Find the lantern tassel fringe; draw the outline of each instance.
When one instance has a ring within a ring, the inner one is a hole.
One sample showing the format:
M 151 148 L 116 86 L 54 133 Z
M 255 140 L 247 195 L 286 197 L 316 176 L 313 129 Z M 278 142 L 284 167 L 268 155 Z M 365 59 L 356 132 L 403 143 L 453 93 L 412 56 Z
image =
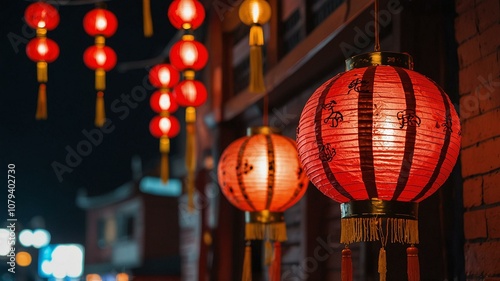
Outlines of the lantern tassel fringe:
M 378 272 L 380 277 L 379 281 L 386 281 L 387 266 L 386 257 L 386 252 L 384 248 L 385 247 L 381 247 L 379 253 L 378 268 Z
M 387 224 L 388 233 L 385 234 L 390 238 L 391 243 L 419 244 L 418 231 L 418 220 L 395 218 L 381 218 L 373 217 L 371 218 L 346 218 L 341 220 L 341 233 L 340 242 L 344 244 L 350 244 L 355 242 L 380 241 L 379 232 L 381 231 L 382 223 Z
M 418 249 L 412 245 L 412 246 L 408 247 L 407 250 L 407 267 L 408 281 L 420 281 L 420 273 L 419 264 L 418 253 Z
M 150 0 L 143 0 L 143 28 L 144 36 L 147 37 L 151 37 L 153 34 L 153 26 L 151 14 L 151 5 Z
M 287 240 L 286 228 L 286 224 L 283 222 L 276 223 L 269 223 L 265 224 L 261 223 L 246 223 L 245 228 L 245 240 L 263 240 L 267 238 L 271 240 L 276 241 L 282 242 Z M 267 237 L 265 236 L 267 232 Z
M 43 82 L 39 85 L 38 96 L 36 114 L 36 120 L 46 120 L 47 118 L 47 101 L 46 90 L 46 86 Z
M 97 93 L 96 102 L 95 122 L 95 126 L 98 127 L 102 127 L 104 124 L 106 119 L 105 114 L 104 97 L 104 93 L 100 91 Z
M 250 242 L 247 242 L 245 249 L 244 259 L 242 277 L 242 281 L 252 281 L 252 271 L 251 258 L 252 260 L 251 253 L 251 247 Z
M 274 242 L 274 247 L 272 261 L 270 269 L 270 281 L 281 281 L 281 242 L 277 241 Z
M 352 281 L 353 279 L 352 257 L 352 254 L 350 249 L 346 247 L 346 248 L 342 250 L 341 274 L 341 281 Z

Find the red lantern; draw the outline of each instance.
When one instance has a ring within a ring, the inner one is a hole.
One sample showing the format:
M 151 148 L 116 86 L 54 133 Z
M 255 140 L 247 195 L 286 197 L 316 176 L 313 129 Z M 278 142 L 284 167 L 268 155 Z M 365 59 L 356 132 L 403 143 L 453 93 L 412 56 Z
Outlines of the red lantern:
M 168 11 L 168 17 L 173 26 L 177 29 L 197 29 L 203 23 L 205 16 L 205 10 L 203 6 L 199 1 L 195 0 L 174 0 L 170 5 Z
M 172 138 L 179 134 L 180 128 L 180 124 L 178 120 L 173 116 L 156 116 L 151 120 L 149 128 L 152 135 L 158 138 L 165 137 Z
M 60 19 L 57 9 L 51 5 L 43 2 L 36 2 L 29 5 L 25 11 L 25 15 L 24 16 L 27 23 L 31 28 L 37 29 L 42 28 L 48 30 L 52 30 L 58 26 Z
M 166 112 L 173 113 L 178 109 L 178 106 L 176 102 L 169 91 L 155 91 L 152 95 L 150 99 L 150 105 L 153 110 L 158 113 Z
M 117 60 L 117 56 L 113 49 L 107 46 L 90 46 L 85 50 L 84 55 L 84 62 L 87 67 L 94 70 L 101 68 L 105 71 L 109 71 L 113 69 L 116 64 Z
M 172 88 L 179 82 L 180 78 L 180 74 L 172 65 L 168 64 L 159 64 L 150 69 L 149 75 L 149 80 L 151 84 L 157 88 Z
M 268 127 L 249 128 L 248 135 L 233 142 L 223 151 L 218 167 L 218 178 L 221 189 L 226 198 L 236 207 L 246 212 L 245 240 L 266 240 L 266 252 L 270 253 L 271 245 L 269 240 L 274 240 L 274 256 L 270 271 L 271 280 L 276 281 L 280 280 L 280 242 L 287 240 L 283 212 L 299 201 L 306 191 L 308 181 L 297 155 L 295 143 L 292 139 L 277 134 L 275 129 Z M 251 258 L 251 246 L 247 243 L 243 273 L 243 280 L 252 279 L 247 275 L 251 270 L 250 262 Z
M 88 34 L 91 36 L 98 36 L 100 35 L 105 37 L 109 37 L 113 35 L 117 30 L 118 22 L 116 16 L 111 12 L 105 9 L 100 8 L 96 8 L 88 12 L 85 16 L 83 21 L 83 25 L 86 32 Z
M 180 71 L 183 71 L 188 69 L 196 71 L 200 70 L 206 66 L 208 59 L 208 52 L 205 46 L 201 43 L 195 40 L 192 35 L 184 35 L 182 39 L 173 45 L 170 51 L 170 58 L 172 65 Z
M 341 242 L 347 245 L 354 242 L 380 240 L 379 266 L 380 280 L 386 280 L 386 253 L 385 248 L 387 241 L 411 244 L 407 251 L 408 261 L 408 277 L 410 281 L 420 280 L 416 244 L 418 244 L 418 203 L 432 194 L 443 184 L 452 171 L 460 151 L 460 120 L 448 96 L 435 82 L 412 70 L 413 63 L 410 55 L 381 52 L 374 52 L 353 57 L 346 62 L 349 70 L 334 77 L 318 88 L 304 107 L 297 130 L 297 148 L 305 171 L 315 186 L 327 196 L 341 203 Z M 352 276 L 349 249 L 344 249 L 342 272 Z
M 50 63 L 54 61 L 58 58 L 59 54 L 59 49 L 58 44 L 54 41 L 50 39 L 43 37 L 38 37 L 30 40 L 26 47 L 26 53 L 29 58 L 34 61 L 37 62 L 43 61 L 44 62 Z
M 184 80 L 177 85 L 174 89 L 173 94 L 175 99 L 180 106 L 189 107 L 189 106 L 193 107 L 197 107 L 202 105 L 206 100 L 208 96 L 207 91 L 203 83 L 199 81 L 195 80 Z

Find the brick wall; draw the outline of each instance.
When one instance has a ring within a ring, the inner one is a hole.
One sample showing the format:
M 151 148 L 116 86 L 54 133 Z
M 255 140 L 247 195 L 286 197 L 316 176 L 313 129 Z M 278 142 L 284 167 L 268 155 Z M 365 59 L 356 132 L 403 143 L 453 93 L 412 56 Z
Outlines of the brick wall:
M 465 213 L 464 218 L 464 231 L 466 242 L 464 246 L 465 254 L 465 270 L 468 280 L 500 281 L 500 0 L 456 0 L 456 7 L 457 17 L 455 23 L 455 33 L 458 44 L 460 104 L 460 114 L 462 122 L 462 152 L 461 156 L 462 174 L 464 180 L 463 191 Z

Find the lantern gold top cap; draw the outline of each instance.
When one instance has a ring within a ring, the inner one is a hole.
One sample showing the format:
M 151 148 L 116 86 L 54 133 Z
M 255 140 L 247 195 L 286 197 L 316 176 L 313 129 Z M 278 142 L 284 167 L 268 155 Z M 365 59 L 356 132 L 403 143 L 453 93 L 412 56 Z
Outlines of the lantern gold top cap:
M 399 67 L 408 69 L 413 70 L 413 59 L 410 55 L 406 53 L 386 52 L 371 52 L 368 53 L 357 55 L 350 58 L 346 59 L 346 70 L 351 70 L 357 68 L 382 65 Z
M 247 128 L 247 136 L 251 136 L 259 134 L 269 135 L 272 134 L 281 134 L 281 131 L 277 128 L 266 126 L 262 126 L 258 127 L 251 127 Z
M 272 212 L 268 210 L 262 210 L 264 211 L 246 212 L 245 213 L 245 222 L 248 223 L 277 223 L 284 222 L 284 213 L 280 212 Z
M 375 198 L 368 200 L 352 201 L 341 204 L 341 218 L 366 217 L 376 217 L 399 218 L 411 219 L 416 220 L 418 217 L 418 203 L 414 202 L 390 201 L 382 200 Z

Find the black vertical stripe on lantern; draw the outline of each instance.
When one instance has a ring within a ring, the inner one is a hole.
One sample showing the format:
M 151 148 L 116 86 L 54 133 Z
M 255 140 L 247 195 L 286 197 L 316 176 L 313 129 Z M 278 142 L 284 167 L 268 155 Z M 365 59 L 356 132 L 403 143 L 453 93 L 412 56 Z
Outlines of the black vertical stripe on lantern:
M 372 66 L 367 68 L 363 75 L 362 81 L 366 81 L 361 86 L 361 90 L 359 91 L 358 102 L 358 137 L 360 157 L 360 166 L 362 174 L 362 178 L 369 198 L 377 198 L 378 195 L 375 178 L 373 146 L 373 90 L 376 67 Z
M 325 103 L 326 98 L 332 86 L 343 74 L 340 74 L 335 77 L 330 80 L 330 81 L 323 90 L 319 98 L 315 113 L 314 124 L 316 140 L 320 156 L 322 152 L 323 153 L 322 149 L 326 145 L 323 143 L 322 128 L 322 118 L 323 106 Z M 350 200 L 354 200 L 351 194 L 346 191 L 338 182 L 330 168 L 328 161 L 321 161 L 324 172 L 328 180 L 332 187 L 338 191 L 342 195 Z
M 412 201 L 417 201 L 425 195 L 432 187 L 441 171 L 441 168 L 446 158 L 448 151 L 449 146 L 451 139 L 452 129 L 446 130 L 444 142 L 442 147 L 440 153 L 439 159 L 436 165 L 432 175 L 427 183 L 424 188 L 420 191 L 418 195 L 413 198 Z M 439 85 L 433 82 L 439 91 L 441 95 L 445 109 L 445 114 L 446 114 L 445 118 L 451 121 L 450 105 L 447 98 L 446 94 Z
M 273 191 L 275 179 L 275 159 L 273 143 L 270 135 L 265 135 L 266 138 L 268 159 L 268 185 L 267 196 L 266 209 L 269 209 L 271 205 L 274 189 Z
M 397 200 L 405 188 L 409 178 L 410 172 L 412 166 L 415 147 L 417 124 L 407 124 L 406 129 L 405 140 L 405 144 L 402 162 L 400 171 L 395 191 L 394 192 L 392 200 Z M 398 74 L 400 78 L 403 89 L 405 94 L 406 108 L 407 113 L 416 113 L 416 104 L 415 93 L 413 88 L 413 84 L 407 72 L 402 68 L 397 67 L 393 67 Z
M 237 159 L 236 172 L 235 170 L 237 177 L 238 185 L 245 200 L 249 207 L 253 209 L 253 210 L 257 210 L 256 209 L 245 190 L 245 185 L 243 181 L 243 164 L 243 156 L 250 138 L 246 138 L 248 139 L 245 139 L 240 148 L 238 152 Z

